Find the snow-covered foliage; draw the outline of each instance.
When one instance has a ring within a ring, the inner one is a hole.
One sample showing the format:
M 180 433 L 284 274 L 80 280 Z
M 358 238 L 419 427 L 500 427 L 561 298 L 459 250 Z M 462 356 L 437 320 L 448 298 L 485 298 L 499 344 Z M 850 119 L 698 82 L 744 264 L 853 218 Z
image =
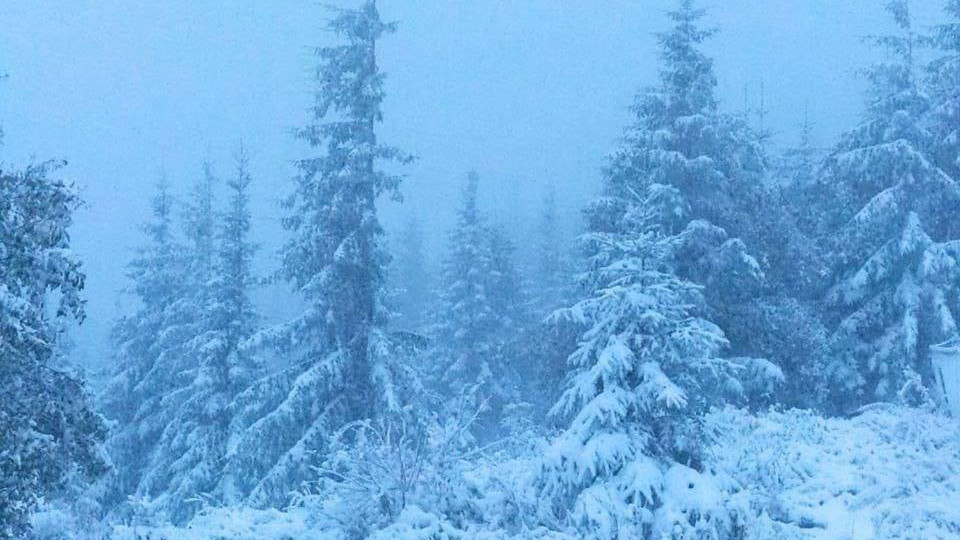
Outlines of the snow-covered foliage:
M 475 173 L 469 173 L 456 225 L 449 237 L 449 249 L 441 270 L 440 304 L 434 330 L 437 347 L 430 353 L 435 359 L 436 378 L 448 393 L 458 395 L 468 388 L 474 388 L 479 402 L 486 401 L 492 410 L 484 416 L 484 432 L 496 426 L 498 417 L 505 406 L 520 399 L 519 373 L 507 346 L 522 332 L 527 315 L 523 299 L 519 274 L 512 260 L 512 245 L 502 232 L 488 225 L 478 205 L 479 176 Z
M 221 186 L 209 163 L 180 204 L 164 178 L 156 189 L 144 244 L 130 261 L 128 297 L 113 333 L 112 376 L 99 396 L 106 423 L 90 408 L 82 380 L 71 367 L 68 327 L 83 319 L 84 273 L 70 249 L 69 226 L 79 201 L 71 186 L 51 178 L 55 163 L 0 174 L 0 538 L 54 540 L 816 540 L 960 538 L 960 426 L 939 409 L 941 390 L 931 384 L 930 346 L 960 334 L 960 0 L 945 0 L 944 18 L 923 37 L 914 31 L 907 0 L 886 0 L 894 33 L 867 38 L 887 56 L 866 72 L 870 99 L 860 122 L 824 153 L 815 146 L 811 119 L 805 116 L 798 147 L 778 152 L 762 98 L 759 111 L 725 112 L 713 59 L 704 52 L 711 31 L 694 0 L 678 0 L 659 43 L 660 77 L 637 96 L 628 128 L 604 167 L 597 197 L 584 209 L 585 231 L 576 235 L 552 185 L 534 227 L 513 196 L 504 227 L 493 226 L 480 207 L 479 176 L 469 174 L 459 208 L 430 200 L 456 219 L 441 257 L 431 251 L 438 233 L 412 216 L 391 246 L 400 256 L 392 263 L 377 206 L 387 195 L 399 202 L 400 171 L 412 158 L 380 140 L 386 80 L 378 65 L 379 40 L 397 28 L 381 20 L 376 0 L 357 0 L 348 8 L 329 8 L 327 46 L 318 48 L 310 122 L 295 134 L 310 147 L 281 209 L 278 267 L 270 279 L 256 279 L 250 164 L 241 148 L 235 173 Z M 285 284 L 293 295 L 260 318 L 255 286 Z M 581 259 L 567 248 L 580 238 Z
M 869 105 L 864 123 L 845 135 L 829 157 L 821 182 L 838 201 L 843 224 L 835 235 L 834 254 L 836 281 L 827 299 L 833 305 L 835 362 L 826 367 L 837 398 L 854 403 L 895 397 L 911 373 L 918 373 L 930 385 L 929 346 L 952 336 L 957 330 L 958 298 L 960 221 L 953 218 L 960 209 L 960 185 L 933 160 L 933 135 L 922 122 L 932 107 L 927 95 L 920 86 L 914 54 L 916 41 L 906 0 L 897 0 L 887 5 L 899 32 L 873 39 L 889 52 L 889 62 L 878 64 L 868 71 L 871 88 Z
M 257 381 L 238 396 L 229 468 L 236 496 L 264 505 L 283 504 L 304 481 L 311 479 L 332 433 L 348 422 L 398 409 L 415 389 L 417 379 L 408 362 L 418 340 L 403 334 L 389 334 L 386 330 L 385 284 L 388 256 L 382 247 L 383 231 L 377 217 L 376 200 L 382 194 L 398 195 L 400 179 L 380 166 L 410 161 L 400 150 L 378 143 L 376 127 L 382 119 L 383 75 L 377 68 L 376 45 L 382 36 L 393 31 L 394 25 L 382 22 L 374 1 L 368 0 L 355 9 L 336 10 L 327 28 L 344 43 L 317 49 L 316 88 L 312 123 L 298 132 L 299 137 L 323 153 L 299 161 L 294 193 L 284 203 L 287 214 L 282 223 L 292 237 L 282 250 L 282 267 L 279 273 L 305 301 L 305 310 L 291 322 L 263 331 L 256 340 L 295 357 L 285 369 Z
M 746 361 L 719 357 L 726 340 L 720 328 L 698 315 L 704 311 L 700 287 L 675 276 L 671 263 L 684 237 L 663 233 L 656 220 L 663 213 L 659 205 L 666 186 L 653 185 L 625 218 L 621 234 L 595 233 L 586 238 L 593 253 L 590 272 L 584 277 L 592 294 L 569 308 L 558 311 L 555 318 L 572 319 L 587 328 L 569 362 L 572 369 L 567 389 L 551 412 L 554 416 L 573 419 L 545 455 L 540 480 L 544 494 L 555 499 L 557 518 L 599 538 L 655 538 L 666 531 L 682 528 L 681 538 L 694 538 L 703 529 L 721 539 L 733 525 L 718 507 L 704 507 L 700 518 L 682 519 L 667 505 L 676 484 L 687 479 L 702 487 L 706 499 L 720 499 L 709 474 L 702 474 L 702 442 L 706 436 L 700 416 L 713 403 L 744 394 L 740 374 L 746 370 Z
M 705 450 L 705 474 L 679 464 L 658 473 L 662 520 L 683 526 L 658 530 L 657 538 L 721 538 L 751 540 L 844 540 L 852 538 L 928 539 L 947 540 L 960 535 L 960 509 L 953 503 L 960 494 L 960 431 L 953 420 L 922 409 L 878 405 L 848 419 L 823 417 L 809 411 L 755 413 L 730 407 L 715 410 L 704 417 L 704 423 L 715 436 Z M 371 528 L 366 538 L 387 539 L 593 540 L 611 537 L 565 527 L 549 521 L 532 474 L 542 448 L 535 442 L 509 460 L 476 454 L 463 462 L 457 475 L 449 475 L 444 495 L 464 495 L 471 504 L 468 520 L 418 497 L 411 497 L 389 522 Z M 284 511 L 233 507 L 209 509 L 183 528 L 164 526 L 119 526 L 112 540 L 290 540 L 345 540 L 352 538 L 339 519 L 350 514 L 351 506 L 332 507 L 309 498 Z M 726 536 L 712 536 L 715 524 L 702 528 L 693 536 L 685 536 L 695 524 L 707 525 L 706 515 L 717 517 L 728 527 Z M 596 497 L 590 502 L 604 508 L 610 501 Z M 620 539 L 641 538 L 621 529 Z
M 736 493 L 729 498 L 750 508 L 750 520 L 745 538 L 830 540 L 856 538 L 911 539 L 946 539 L 960 536 L 960 508 L 954 502 L 960 494 L 960 433 L 955 420 L 921 409 L 880 405 L 863 410 L 851 419 L 825 418 L 809 411 L 773 412 L 757 415 L 730 408 L 712 413 L 707 420 L 720 437 L 711 451 L 713 468 L 729 476 Z
M 18 172 L 0 170 L 0 539 L 21 539 L 28 533 L 30 513 L 39 501 L 67 487 L 72 476 L 84 479 L 102 472 L 104 464 L 99 448 L 106 431 L 102 419 L 91 408 L 83 382 L 72 373 L 55 367 L 55 355 L 65 320 L 83 320 L 82 292 L 85 278 L 80 263 L 71 251 L 68 229 L 74 212 L 80 202 L 72 186 L 49 176 L 59 168 L 57 163 L 43 163 Z

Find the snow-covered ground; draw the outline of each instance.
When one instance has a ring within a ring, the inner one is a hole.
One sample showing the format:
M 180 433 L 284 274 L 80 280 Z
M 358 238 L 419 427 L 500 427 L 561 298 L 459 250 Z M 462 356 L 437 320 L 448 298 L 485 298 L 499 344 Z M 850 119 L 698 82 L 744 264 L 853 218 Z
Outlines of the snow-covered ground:
M 794 411 L 753 416 L 731 408 L 712 415 L 721 438 L 715 449 L 716 465 L 744 489 L 733 498 L 748 502 L 757 514 L 751 537 L 761 539 L 805 538 L 822 540 L 913 539 L 919 540 L 960 539 L 960 424 L 956 420 L 915 409 L 877 406 L 852 419 L 825 419 L 809 412 Z
M 876 406 L 851 419 L 825 418 L 808 411 L 770 412 L 756 415 L 733 407 L 716 411 L 707 418 L 716 435 L 710 467 L 729 493 L 725 505 L 744 519 L 745 539 L 874 540 L 952 540 L 960 538 L 960 422 L 935 413 L 892 406 Z M 448 539 L 572 539 L 578 536 L 538 525 L 536 516 L 504 516 L 509 513 L 528 512 L 537 507 L 536 490 L 527 486 L 538 466 L 535 448 L 519 457 L 478 461 L 462 471 L 463 491 L 476 499 L 477 523 L 467 528 L 455 526 L 436 509 L 409 504 L 394 523 L 372 534 L 377 540 Z M 337 540 L 346 538 L 333 521 L 315 506 L 307 504 L 286 511 L 227 508 L 210 511 L 194 519 L 187 528 L 132 526 L 114 527 L 114 540 Z M 67 518 L 62 512 L 49 510 L 34 519 L 40 538 L 83 538 L 79 536 L 61 536 L 56 523 Z

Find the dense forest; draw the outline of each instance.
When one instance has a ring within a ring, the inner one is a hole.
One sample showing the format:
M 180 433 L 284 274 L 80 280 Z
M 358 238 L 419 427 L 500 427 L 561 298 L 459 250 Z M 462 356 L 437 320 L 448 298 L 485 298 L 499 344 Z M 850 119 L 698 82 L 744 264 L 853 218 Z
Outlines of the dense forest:
M 596 195 L 576 216 L 578 231 L 569 234 L 556 186 L 543 191 L 536 224 L 521 228 L 484 207 L 484 179 L 466 162 L 452 229 L 437 232 L 415 214 L 388 234 L 377 209 L 386 199 L 402 200 L 414 154 L 383 139 L 390 83 L 378 62 L 378 45 L 399 28 L 381 17 L 376 0 L 364 0 L 356 7 L 329 8 L 327 29 L 338 41 L 314 50 L 312 109 L 288 142 L 300 152 L 293 180 L 256 177 L 249 164 L 256 150 L 237 145 L 234 162 L 223 168 L 204 162 L 188 185 L 159 174 L 138 248 L 127 264 L 126 310 L 113 321 L 107 370 L 90 380 L 74 365 L 70 338 L 85 330 L 85 266 L 71 248 L 71 224 L 83 203 L 64 161 L 0 168 L 0 539 L 90 540 L 547 539 L 553 540 L 960 539 L 960 427 L 949 411 L 960 393 L 933 353 L 953 351 L 960 370 L 960 14 L 960 0 L 945 0 L 939 26 L 915 26 L 907 0 L 885 3 L 891 33 L 867 37 L 884 60 L 862 68 L 868 89 L 859 121 L 828 147 L 818 147 L 802 110 L 800 138 L 786 151 L 771 144 L 763 106 L 729 111 L 718 97 L 718 74 L 704 47 L 715 33 L 709 11 L 693 0 L 676 0 L 658 37 L 658 77 L 644 82 L 596 179 Z M 281 191 L 282 243 L 257 242 L 251 187 L 263 181 Z M 277 322 L 263 312 L 262 294 L 282 297 L 289 317 Z M 433 242 L 444 246 L 439 266 L 426 254 Z

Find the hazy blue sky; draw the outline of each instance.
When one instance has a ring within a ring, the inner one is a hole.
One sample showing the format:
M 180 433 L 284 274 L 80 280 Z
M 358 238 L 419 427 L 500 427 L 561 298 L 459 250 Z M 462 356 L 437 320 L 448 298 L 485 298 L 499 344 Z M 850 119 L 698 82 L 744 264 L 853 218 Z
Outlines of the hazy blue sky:
M 89 272 L 89 322 L 81 344 L 87 355 L 96 353 L 116 312 L 124 265 L 141 237 L 136 227 L 148 214 L 148 197 L 162 167 L 178 189 L 195 180 L 207 158 L 225 175 L 232 170 L 231 156 L 241 139 L 252 153 L 258 227 L 265 255 L 273 255 L 281 238 L 276 234 L 277 198 L 289 190 L 290 160 L 308 153 L 288 132 L 304 122 L 310 99 L 310 47 L 330 38 L 320 31 L 326 12 L 313 2 L 298 0 L 0 0 L 4 27 L 0 35 L 0 69 L 11 75 L 0 87 L 0 120 L 7 134 L 0 152 L 0 162 L 20 166 L 32 158 L 65 158 L 71 163 L 62 175 L 80 183 L 89 206 L 78 216 L 74 239 Z M 438 236 L 444 232 L 466 170 L 477 169 L 485 181 L 494 210 L 533 212 L 547 182 L 555 182 L 570 213 L 598 186 L 600 166 L 629 117 L 627 109 L 637 89 L 654 81 L 658 60 L 653 32 L 663 28 L 669 0 L 380 0 L 383 16 L 400 22 L 400 32 L 384 41 L 380 62 L 389 75 L 384 139 L 420 156 L 408 170 L 405 206 L 386 205 L 387 224 L 412 211 L 421 214 Z M 793 142 L 805 103 L 809 103 L 819 143 L 826 144 L 858 117 L 863 87 L 855 71 L 873 58 L 859 38 L 887 27 L 880 0 L 713 0 L 708 21 L 722 31 L 707 47 L 716 58 L 725 107 L 741 111 L 745 98 L 755 107 L 762 79 L 778 144 Z M 939 0 L 915 1 L 921 25 L 928 24 L 940 9 Z

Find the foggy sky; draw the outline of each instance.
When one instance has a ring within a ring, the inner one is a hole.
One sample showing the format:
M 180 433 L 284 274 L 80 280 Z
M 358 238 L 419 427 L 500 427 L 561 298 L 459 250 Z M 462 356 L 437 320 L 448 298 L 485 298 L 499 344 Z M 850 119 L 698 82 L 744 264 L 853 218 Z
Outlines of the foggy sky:
M 0 151 L 0 163 L 19 167 L 35 159 L 64 158 L 70 163 L 60 176 L 79 182 L 88 205 L 77 217 L 73 239 L 88 272 L 88 320 L 78 339 L 81 352 L 93 366 L 108 353 L 104 339 L 117 314 L 126 261 L 142 238 L 137 226 L 149 215 L 148 199 L 162 169 L 180 192 L 201 174 L 202 161 L 211 160 L 222 177 L 233 173 L 232 156 L 241 139 L 252 155 L 257 235 L 263 246 L 261 269 L 272 270 L 282 238 L 277 229 L 277 198 L 291 189 L 292 160 L 310 154 L 288 131 L 306 122 L 311 98 L 311 48 L 331 38 L 320 30 L 327 13 L 313 2 L 298 0 L 0 0 L 0 69 L 11 77 L 0 85 L 0 117 L 6 136 Z M 445 235 L 465 173 L 473 168 L 481 174 L 488 207 L 494 214 L 534 215 L 546 185 L 554 182 L 569 218 L 598 186 L 603 159 L 630 118 L 628 108 L 637 89 L 656 82 L 657 54 L 654 32 L 664 28 L 669 0 L 380 0 L 383 18 L 400 22 L 399 33 L 384 40 L 380 53 L 381 67 L 388 73 L 383 140 L 419 156 L 406 171 L 405 205 L 384 204 L 388 227 L 412 213 L 420 214 L 434 243 Z M 880 0 L 713 0 L 707 22 L 721 30 L 706 48 L 716 59 L 724 108 L 731 112 L 757 106 L 762 80 L 777 145 L 794 143 L 804 107 L 808 103 L 818 144 L 826 145 L 858 119 L 864 86 L 856 71 L 875 58 L 859 38 L 889 27 Z M 921 27 L 929 23 L 941 7 L 939 0 L 914 1 Z

